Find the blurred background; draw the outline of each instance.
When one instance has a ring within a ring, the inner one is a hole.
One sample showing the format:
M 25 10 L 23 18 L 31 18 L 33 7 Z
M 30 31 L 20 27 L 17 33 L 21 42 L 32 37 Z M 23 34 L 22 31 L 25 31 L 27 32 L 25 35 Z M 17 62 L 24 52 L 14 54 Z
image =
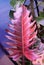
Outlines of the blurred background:
M 6 55 L 8 55 L 8 52 L 3 48 L 7 46 L 5 43 L 8 40 L 5 37 L 6 34 L 8 34 L 5 32 L 5 29 L 9 28 L 8 25 L 10 23 L 10 18 L 13 18 L 13 14 L 15 9 L 15 4 L 16 4 L 17 0 L 0 0 L 0 65 L 15 65 L 13 64 L 14 62 L 12 63 L 12 61 L 10 61 L 10 59 Z M 31 10 L 33 16 L 41 26 L 44 27 L 44 0 L 21 0 L 21 2 L 23 2 L 23 3 L 27 7 L 27 9 Z M 39 35 L 40 38 L 41 34 Z M 42 40 L 44 39 L 44 37 L 42 37 L 43 39 Z M 6 59 L 5 61 L 4 59 Z M 18 0 L 18 1 L 20 1 Z M 34 14 L 35 13 L 35 14 Z M 42 28 L 43 29 L 43 28 Z M 39 32 L 40 33 L 40 32 Z M 42 33 L 43 34 L 43 33 Z M 5 62 L 5 63 L 4 63 Z

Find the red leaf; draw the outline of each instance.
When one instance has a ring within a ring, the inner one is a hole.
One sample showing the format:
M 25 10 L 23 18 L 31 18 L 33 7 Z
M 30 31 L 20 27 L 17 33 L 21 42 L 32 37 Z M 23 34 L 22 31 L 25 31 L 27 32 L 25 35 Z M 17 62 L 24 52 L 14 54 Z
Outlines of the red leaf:
M 14 43 L 10 42 L 8 42 L 6 43 L 13 47 L 13 48 L 10 49 L 10 47 L 8 51 L 10 50 L 14 52 L 12 53 L 14 54 L 10 55 L 15 61 L 19 59 L 21 56 L 22 58 L 22 54 L 23 55 L 28 59 L 32 61 L 33 60 L 38 57 L 37 56 L 35 53 L 33 53 L 35 52 L 28 48 L 32 45 L 35 44 L 36 40 L 35 40 L 37 33 L 37 29 L 35 32 L 36 26 L 35 22 L 37 21 L 33 21 L 31 24 L 32 17 L 33 19 L 32 15 L 29 17 L 30 12 L 29 12 L 25 6 L 21 6 L 20 8 L 19 6 L 19 11 L 16 11 L 14 14 L 14 19 L 15 17 L 14 21 L 12 18 L 11 20 L 12 24 L 9 24 L 10 29 L 11 29 L 15 32 L 12 32 L 8 30 L 7 31 L 10 36 L 6 35 L 6 36 L 9 40 L 14 41 Z M 16 15 L 19 14 L 18 16 Z M 15 48 L 16 46 L 16 50 Z

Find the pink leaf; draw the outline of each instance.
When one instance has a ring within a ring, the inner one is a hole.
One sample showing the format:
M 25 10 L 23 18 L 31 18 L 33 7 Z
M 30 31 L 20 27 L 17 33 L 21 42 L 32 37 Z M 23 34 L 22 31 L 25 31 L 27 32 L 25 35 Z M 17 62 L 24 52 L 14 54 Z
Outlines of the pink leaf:
M 29 17 L 30 12 L 27 10 L 27 8 L 24 6 L 22 5 L 21 7 L 18 8 L 18 11 L 17 11 L 14 13 L 14 17 L 15 19 L 11 19 L 12 24 L 9 24 L 10 29 L 12 29 L 14 32 L 11 32 L 12 31 L 6 30 L 8 34 L 11 36 L 6 35 L 7 38 L 12 41 L 15 41 L 12 43 L 12 42 L 7 42 L 8 45 L 12 46 L 13 48 L 9 48 L 9 50 L 8 51 L 10 50 L 13 51 L 13 54 L 12 55 L 10 55 L 15 61 L 18 60 L 19 58 L 22 57 L 23 54 L 29 60 L 31 60 L 32 61 L 35 60 L 38 56 L 34 53 L 34 51 L 31 50 L 31 49 L 29 49 L 31 45 L 35 44 L 36 41 L 35 39 L 36 39 L 37 36 L 36 23 L 35 23 L 36 21 L 34 21 L 31 23 L 32 18 L 33 19 L 33 16 L 32 15 Z M 36 30 L 36 31 L 35 30 Z M 14 46 L 14 47 L 13 47 Z M 16 47 L 16 48 L 15 48 Z

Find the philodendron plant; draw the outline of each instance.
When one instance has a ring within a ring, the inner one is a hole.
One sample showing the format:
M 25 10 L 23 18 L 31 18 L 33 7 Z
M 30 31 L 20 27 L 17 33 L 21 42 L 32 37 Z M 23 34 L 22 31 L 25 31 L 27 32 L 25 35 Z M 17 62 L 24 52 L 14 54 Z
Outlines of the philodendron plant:
M 37 27 L 36 22 L 37 21 L 33 20 L 33 16 L 31 15 L 30 14 L 30 13 L 24 5 L 21 5 L 20 7 L 16 9 L 16 12 L 14 12 L 13 16 L 14 14 L 14 19 L 11 19 L 11 24 L 9 24 L 10 30 L 6 29 L 6 30 L 9 35 L 6 35 L 6 37 L 10 40 L 7 42 L 6 43 L 12 47 L 6 49 L 8 50 L 10 54 L 9 58 L 10 57 L 20 65 L 21 64 L 21 65 L 25 65 L 25 60 L 26 62 L 25 58 L 26 58 L 31 61 L 33 62 L 34 61 L 39 58 L 39 57 L 38 53 L 40 52 L 36 52 L 38 49 L 39 45 L 36 46 L 38 47 L 32 48 L 30 47 L 33 46 L 35 43 L 36 45 L 38 40 L 37 35 Z M 40 45 L 40 42 L 39 43 Z M 22 63 L 20 63 L 20 62 L 21 62 Z M 38 63 L 38 65 L 39 65 L 39 64 Z

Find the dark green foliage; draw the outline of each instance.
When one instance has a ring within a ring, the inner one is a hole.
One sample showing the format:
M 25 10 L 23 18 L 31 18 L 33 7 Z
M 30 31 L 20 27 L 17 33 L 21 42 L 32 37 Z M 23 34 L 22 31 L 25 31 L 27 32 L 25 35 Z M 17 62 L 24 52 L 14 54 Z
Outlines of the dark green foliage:
M 44 19 L 44 12 L 40 12 L 40 16 L 35 18 L 37 19 L 35 20 L 39 21 L 43 19 Z
M 14 18 L 13 13 L 16 11 L 10 10 L 9 15 L 10 18 Z

